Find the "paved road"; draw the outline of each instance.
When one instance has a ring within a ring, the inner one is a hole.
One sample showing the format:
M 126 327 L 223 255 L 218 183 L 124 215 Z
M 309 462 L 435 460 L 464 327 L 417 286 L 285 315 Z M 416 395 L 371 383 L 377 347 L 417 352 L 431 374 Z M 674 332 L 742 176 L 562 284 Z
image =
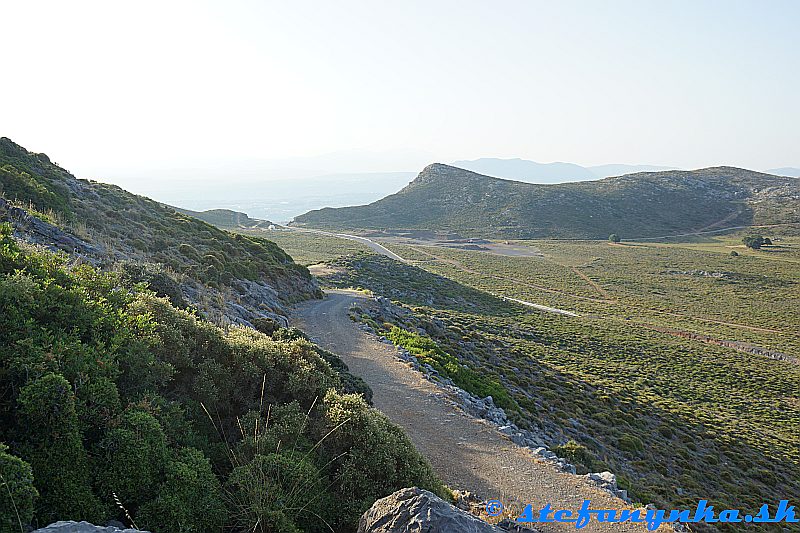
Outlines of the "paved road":
M 578 509 L 584 499 L 590 499 L 594 509 L 626 509 L 625 503 L 592 486 L 576 476 L 557 471 L 551 464 L 536 461 L 529 451 L 514 444 L 488 424 L 467 415 L 450 403 L 441 390 L 397 358 L 395 348 L 378 342 L 376 338 L 362 331 L 348 317 L 348 308 L 354 303 L 364 306 L 370 305 L 369 298 L 351 291 L 330 291 L 324 300 L 304 302 L 294 308 L 292 323 L 305 331 L 319 345 L 340 355 L 354 374 L 361 376 L 374 390 L 374 405 L 406 431 L 417 448 L 431 463 L 438 474 L 450 487 L 474 492 L 486 499 L 526 502 L 539 509 L 549 502 L 556 509 Z M 591 524 L 586 527 L 585 531 L 645 531 L 640 524 Z M 537 529 L 544 532 L 575 531 L 573 524 L 537 524 Z

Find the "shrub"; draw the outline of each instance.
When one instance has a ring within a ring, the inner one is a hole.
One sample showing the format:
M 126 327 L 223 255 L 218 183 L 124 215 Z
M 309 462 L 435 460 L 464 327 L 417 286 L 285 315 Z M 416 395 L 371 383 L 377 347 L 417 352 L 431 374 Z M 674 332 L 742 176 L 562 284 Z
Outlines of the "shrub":
M 183 308 L 188 305 L 183 296 L 180 285 L 167 271 L 162 264 L 154 263 L 145 263 L 129 261 L 123 261 L 114 266 L 121 272 L 123 279 L 132 283 L 145 283 L 148 288 L 156 293 L 157 296 L 168 298 L 175 307 Z
M 24 443 L 21 447 L 22 455 L 33 469 L 35 485 L 40 495 L 38 518 L 43 522 L 49 523 L 56 520 L 96 520 L 100 515 L 100 506 L 91 489 L 87 455 L 82 443 L 75 407 L 75 403 L 70 384 L 63 376 L 50 373 L 40 378 L 22 388 L 18 397 L 20 425 L 24 432 Z
M 261 533 L 299 533 L 303 531 L 324 531 L 321 521 L 324 487 L 320 473 L 304 456 L 291 452 L 287 454 L 273 453 L 265 455 L 257 455 L 247 464 L 234 469 L 228 480 L 228 489 L 233 510 L 232 518 L 236 526 L 244 530 Z
M 199 262 L 200 256 L 197 250 L 191 244 L 183 243 L 178 246 L 178 250 L 182 255 L 191 260 Z
M 31 522 L 44 523 L 65 519 L 97 521 L 119 515 L 112 498 L 113 492 L 138 521 L 153 531 L 218 531 L 226 526 L 224 508 L 235 503 L 221 495 L 221 487 L 241 487 L 241 481 L 277 467 L 281 475 L 244 492 L 251 501 L 272 504 L 258 508 L 275 517 L 279 524 L 260 523 L 261 530 L 278 527 L 328 530 L 310 511 L 332 518 L 339 531 L 354 530 L 358 515 L 376 499 L 404 486 L 440 487 L 431 470 L 399 429 L 369 409 L 361 396 L 343 396 L 337 391 L 358 390 L 368 398 L 369 387 L 349 374 L 341 359 L 311 344 L 298 329 L 280 328 L 270 337 L 249 328 L 219 328 L 131 283 L 87 266 L 67 266 L 63 258 L 16 245 L 7 226 L 0 226 L 0 391 L 0 428 L 15 445 L 15 454 L 30 465 L 28 480 L 41 494 Z M 348 435 L 327 447 L 313 445 L 335 428 L 334 406 L 322 402 L 328 392 L 349 400 L 341 415 L 355 419 Z M 297 487 L 305 487 L 303 504 L 287 509 L 285 502 L 298 497 Z M 249 437 L 257 419 L 262 430 Z M 231 449 L 243 460 L 231 463 Z M 227 481 L 236 467 L 238 477 Z M 284 472 L 295 480 L 288 484 Z
M 137 525 L 147 528 L 157 533 L 209 533 L 221 531 L 227 519 L 227 512 L 224 502 L 224 497 L 220 483 L 212 471 L 209 461 L 198 449 L 184 448 L 175 454 L 167 463 L 165 470 L 165 480 L 158 489 L 156 498 L 144 504 L 136 517 Z
M 760 249 L 765 243 L 763 236 L 759 235 L 748 235 L 743 237 L 742 241 L 745 246 L 754 250 Z
M 609 235 L 608 240 L 608 241 L 613 243 L 617 243 L 621 242 L 621 239 L 617 234 L 613 233 Z
M 457 358 L 445 351 L 434 341 L 415 332 L 407 331 L 395 325 L 385 336 L 396 345 L 404 347 L 423 364 L 428 364 L 444 377 L 452 379 L 456 385 L 473 394 L 482 398 L 491 396 L 495 404 L 506 409 L 516 409 L 517 406 L 503 386 L 495 380 L 464 366 Z
M 331 433 L 321 444 L 326 456 L 339 458 L 333 465 L 332 476 L 335 502 L 330 516 L 336 524 L 353 524 L 374 501 L 404 487 L 417 486 L 431 491 L 447 499 L 447 493 L 434 474 L 430 465 L 414 448 L 412 443 L 399 427 L 391 423 L 382 413 L 368 407 L 362 398 L 356 395 L 342 395 L 331 390 L 324 399 L 325 417 L 325 431 Z
M 266 317 L 259 317 L 252 320 L 251 321 L 255 329 L 267 335 L 271 336 L 278 330 L 279 326 L 276 321 L 270 318 Z
M 626 433 L 621 436 L 618 440 L 618 447 L 622 450 L 629 452 L 640 452 L 644 450 L 644 445 L 642 441 L 638 437 Z
M 96 441 L 108 427 L 113 419 L 121 412 L 120 396 L 116 384 L 108 378 L 99 377 L 78 390 L 76 409 L 83 433 L 89 441 Z
M 570 440 L 562 445 L 553 447 L 552 451 L 561 457 L 566 459 L 577 467 L 587 472 L 592 470 L 595 460 L 594 455 L 584 446 L 574 440 Z
M 142 504 L 154 497 L 159 486 L 167 459 L 167 451 L 165 435 L 157 420 L 149 413 L 136 409 L 130 409 L 124 413 L 120 427 L 111 429 L 98 447 L 101 459 L 99 484 L 103 495 L 109 503 L 112 499 L 112 493 L 116 494 L 125 506 L 135 510 Z
M 38 494 L 33 482 L 33 475 L 31 466 L 20 458 L 7 453 L 8 447 L 0 442 L 0 532 L 23 530 L 32 522 L 34 510 L 34 504 Z
M 286 449 L 294 451 L 299 450 L 305 451 L 310 449 L 312 445 L 307 430 L 310 415 L 302 409 L 296 401 L 283 405 L 274 405 L 269 407 L 267 413 L 250 411 L 241 418 L 240 428 L 243 438 L 236 451 L 236 460 L 246 462 L 258 454 L 267 454 Z
M 662 424 L 658 427 L 658 431 L 664 438 L 671 439 L 674 435 L 674 431 L 670 426 Z

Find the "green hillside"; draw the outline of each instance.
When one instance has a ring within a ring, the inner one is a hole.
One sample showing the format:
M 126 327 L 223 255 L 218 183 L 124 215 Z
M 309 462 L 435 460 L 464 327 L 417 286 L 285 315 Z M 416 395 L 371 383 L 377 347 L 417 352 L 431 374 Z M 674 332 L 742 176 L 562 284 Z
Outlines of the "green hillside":
M 626 238 L 669 235 L 743 225 L 800 222 L 800 181 L 731 167 L 718 167 L 692 171 L 671 171 L 633 174 L 594 181 L 548 185 L 531 184 L 488 177 L 448 165 L 434 164 L 425 168 L 414 181 L 397 193 L 365 206 L 320 209 L 295 218 L 296 225 L 333 229 L 406 230 L 438 230 L 454 232 L 466 237 L 602 239 L 614 232 Z
M 60 520 L 117 521 L 158 533 L 244 532 L 275 533 L 354 531 L 358 518 L 375 500 L 401 488 L 416 485 L 445 494 L 427 462 L 415 450 L 403 431 L 367 404 L 369 389 L 335 356 L 310 343 L 296 329 L 278 328 L 268 334 L 244 327 L 220 328 L 172 305 L 140 285 L 129 284 L 119 273 L 107 273 L 16 241 L 8 224 L 0 224 L 0 488 L 0 532 L 27 531 Z
M 6 138 L 0 138 L 0 222 L 11 222 L 17 237 L 80 257 L 105 268 L 121 270 L 136 281 L 146 282 L 161 295 L 170 296 L 175 304 L 186 301 L 219 320 L 247 323 L 263 315 L 280 321 L 285 303 L 320 296 L 320 291 L 305 267 L 298 265 L 277 245 L 263 238 L 230 233 L 145 197 L 135 195 L 113 185 L 77 179 L 67 171 L 53 164 L 46 155 L 32 153 Z

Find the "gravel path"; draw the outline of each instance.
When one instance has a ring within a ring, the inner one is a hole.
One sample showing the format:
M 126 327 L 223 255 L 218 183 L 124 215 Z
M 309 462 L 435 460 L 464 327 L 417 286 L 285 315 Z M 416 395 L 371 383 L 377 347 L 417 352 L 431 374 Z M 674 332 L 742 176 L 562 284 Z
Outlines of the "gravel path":
M 579 477 L 558 471 L 550 464 L 536 461 L 527 449 L 518 447 L 488 424 L 467 415 L 450 403 L 441 389 L 397 359 L 395 348 L 381 343 L 360 329 L 348 317 L 348 308 L 356 301 L 363 306 L 370 304 L 365 296 L 350 291 L 330 291 L 324 300 L 304 302 L 294 308 L 292 322 L 323 347 L 340 355 L 353 373 L 362 377 L 374 390 L 374 405 L 406 431 L 417 448 L 431 463 L 441 479 L 453 488 L 474 492 L 484 499 L 498 499 L 507 504 L 517 501 L 533 504 L 535 510 L 550 502 L 553 509 L 578 509 L 585 498 L 591 500 L 593 509 L 628 509 L 625 503 L 590 485 Z M 643 524 L 599 524 L 593 520 L 583 531 L 646 531 Z M 576 531 L 573 524 L 535 524 L 536 529 L 543 532 Z

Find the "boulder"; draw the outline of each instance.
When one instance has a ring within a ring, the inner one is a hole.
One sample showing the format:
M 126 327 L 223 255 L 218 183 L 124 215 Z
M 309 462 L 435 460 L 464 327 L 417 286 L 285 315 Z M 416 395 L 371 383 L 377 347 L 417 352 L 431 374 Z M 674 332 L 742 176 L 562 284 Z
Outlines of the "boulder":
M 150 533 L 142 530 L 126 529 L 122 529 L 112 526 L 97 526 L 87 522 L 63 521 L 59 521 L 40 529 L 35 530 L 33 533 Z
M 358 533 L 408 533 L 415 532 L 438 533 L 499 533 L 501 530 L 451 505 L 430 492 L 417 488 L 405 488 L 373 503 L 372 507 L 363 514 L 359 522 Z

